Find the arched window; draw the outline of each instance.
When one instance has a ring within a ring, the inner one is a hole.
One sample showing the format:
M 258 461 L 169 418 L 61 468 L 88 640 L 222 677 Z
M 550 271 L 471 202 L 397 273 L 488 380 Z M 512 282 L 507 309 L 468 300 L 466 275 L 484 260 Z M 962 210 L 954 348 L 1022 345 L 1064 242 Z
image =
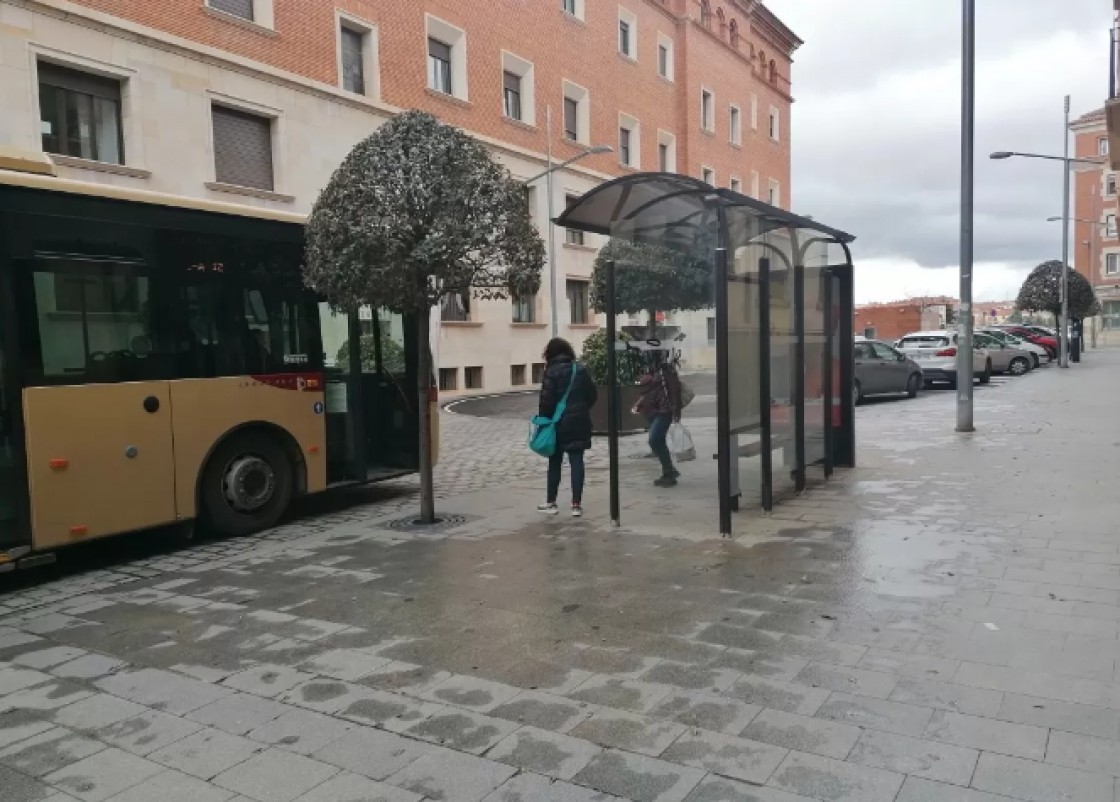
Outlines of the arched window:
M 719 26 L 720 39 L 725 39 L 727 34 L 727 28 L 725 16 L 723 9 L 718 7 L 716 13 Z
M 777 74 L 776 63 L 772 58 L 769 63 L 769 80 L 772 84 L 777 82 Z
M 738 50 L 740 45 L 738 25 L 737 20 L 732 19 L 729 24 L 729 29 L 730 43 L 733 49 Z
M 711 24 L 711 11 L 710 0 L 700 0 L 700 5 L 701 23 L 705 28 L 710 28 Z
M 758 62 L 759 72 L 760 76 L 765 74 L 766 70 L 766 55 L 764 50 L 759 49 L 758 54 Z

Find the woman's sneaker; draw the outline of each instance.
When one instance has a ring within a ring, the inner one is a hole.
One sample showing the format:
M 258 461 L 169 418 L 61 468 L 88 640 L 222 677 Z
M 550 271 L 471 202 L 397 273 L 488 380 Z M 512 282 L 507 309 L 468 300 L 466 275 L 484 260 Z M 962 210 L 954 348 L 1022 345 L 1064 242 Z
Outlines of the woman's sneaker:
M 583 516 L 583 510 L 581 504 L 573 504 L 571 510 L 571 516 L 574 518 L 579 518 Z
M 543 503 L 537 506 L 537 510 L 542 513 L 548 515 L 557 515 L 559 511 L 558 506 L 554 503 Z

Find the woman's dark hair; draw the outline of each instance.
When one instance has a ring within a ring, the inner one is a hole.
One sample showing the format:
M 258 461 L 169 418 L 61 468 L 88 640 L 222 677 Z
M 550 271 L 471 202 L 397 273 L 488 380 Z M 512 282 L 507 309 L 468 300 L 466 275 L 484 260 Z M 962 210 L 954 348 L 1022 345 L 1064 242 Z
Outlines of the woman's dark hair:
M 558 337 L 550 340 L 543 351 L 543 357 L 547 363 L 559 357 L 565 356 L 574 361 L 576 357 L 575 353 L 571 345 L 567 340 Z

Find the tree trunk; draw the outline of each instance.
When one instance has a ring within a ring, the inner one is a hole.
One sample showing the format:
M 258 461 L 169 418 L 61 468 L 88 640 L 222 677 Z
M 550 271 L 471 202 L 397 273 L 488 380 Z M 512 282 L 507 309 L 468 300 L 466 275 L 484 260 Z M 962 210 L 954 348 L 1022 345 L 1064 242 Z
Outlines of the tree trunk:
M 657 310 L 653 309 L 649 309 L 647 312 L 648 316 L 648 338 L 652 339 L 656 338 L 657 332 Z
M 435 523 L 435 512 L 432 445 L 431 432 L 431 412 L 429 399 L 432 377 L 432 360 L 430 346 L 430 324 L 431 310 L 426 308 L 417 315 L 418 323 L 418 345 L 417 392 L 419 427 L 419 456 L 418 465 L 420 481 L 420 523 L 425 524 Z

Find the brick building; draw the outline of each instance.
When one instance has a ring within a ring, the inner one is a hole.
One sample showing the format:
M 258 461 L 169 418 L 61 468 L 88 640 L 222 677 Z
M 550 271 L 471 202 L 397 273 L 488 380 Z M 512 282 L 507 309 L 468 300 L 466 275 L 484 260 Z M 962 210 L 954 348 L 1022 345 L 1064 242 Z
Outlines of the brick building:
M 1120 237 L 1117 230 L 1117 173 L 1109 160 L 1110 142 L 1104 109 L 1085 114 L 1071 124 L 1074 140 L 1074 152 L 1077 157 L 1104 160 L 1100 166 L 1084 163 L 1074 164 L 1074 221 L 1071 242 L 1071 260 L 1075 269 L 1090 281 L 1102 303 L 1103 315 L 1092 323 L 1091 335 L 1103 336 L 1105 341 L 1120 343 Z
M 791 63 L 800 40 L 758 0 L 415 0 L 0 0 L 0 145 L 53 152 L 61 175 L 163 192 L 305 212 L 351 146 L 401 109 L 422 108 L 478 136 L 519 179 L 531 179 L 545 170 L 549 151 L 557 164 L 593 146 L 610 145 L 614 152 L 586 157 L 556 173 L 551 184 L 554 211 L 602 181 L 630 170 L 667 170 L 690 174 L 789 208 Z M 554 233 L 557 284 L 534 297 L 501 302 L 451 298 L 443 305 L 438 357 L 445 391 L 500 391 L 533 382 L 555 301 L 562 335 L 578 343 L 600 323 L 587 307 L 590 275 L 599 238 L 560 231 Z M 531 212 L 548 243 L 546 180 L 529 186 Z M 706 315 L 677 316 L 691 335 L 706 338 Z
M 924 297 L 856 306 L 853 331 L 859 336 L 872 329 L 874 338 L 892 342 L 910 332 L 943 328 L 953 315 L 950 311 L 958 305 L 956 299 L 945 297 Z

